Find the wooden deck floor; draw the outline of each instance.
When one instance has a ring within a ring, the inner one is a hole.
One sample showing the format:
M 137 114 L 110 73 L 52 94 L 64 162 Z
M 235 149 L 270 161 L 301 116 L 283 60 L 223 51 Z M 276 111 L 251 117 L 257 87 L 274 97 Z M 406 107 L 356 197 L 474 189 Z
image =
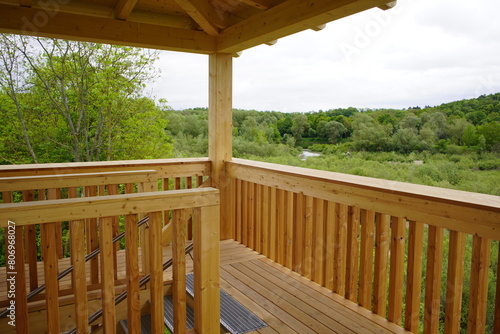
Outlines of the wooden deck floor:
M 255 252 L 239 243 L 232 240 L 221 241 L 221 287 L 270 326 L 250 333 L 393 333 L 408 333 L 400 327 L 341 297 Z M 5 272 L 3 268 L 0 272 L 0 295 L 5 294 Z M 124 268 L 124 252 L 119 252 L 118 261 L 118 268 Z M 70 274 L 60 285 L 60 289 L 70 287 Z M 59 265 L 62 270 L 69 265 L 69 259 L 61 259 Z M 170 248 L 166 247 L 164 251 L 164 258 L 170 258 Z M 192 271 L 192 263 L 188 256 L 187 267 L 187 272 Z M 171 278 L 171 270 L 167 270 L 164 274 L 165 279 Z M 125 274 L 124 269 L 120 271 L 119 278 Z M 38 272 L 43 273 L 41 265 Z

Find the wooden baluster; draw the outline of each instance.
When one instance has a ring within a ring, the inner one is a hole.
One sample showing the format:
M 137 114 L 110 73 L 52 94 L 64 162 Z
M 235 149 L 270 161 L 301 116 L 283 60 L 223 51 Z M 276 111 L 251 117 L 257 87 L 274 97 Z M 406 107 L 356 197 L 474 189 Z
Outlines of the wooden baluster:
M 227 178 L 229 179 L 228 190 L 230 213 L 229 221 L 227 222 L 228 228 L 227 235 L 229 239 L 236 240 L 236 222 L 237 210 L 241 210 L 236 204 L 236 179 L 232 178 Z M 188 225 L 192 226 L 192 218 Z M 192 231 L 191 227 L 187 231 Z M 190 239 L 192 241 L 192 235 Z
M 389 295 L 388 320 L 397 324 L 400 325 L 402 320 L 403 288 L 404 290 L 404 268 L 405 246 L 406 224 L 406 218 L 394 217 L 392 219 L 392 232 L 390 254 L 390 272 Z
M 118 278 L 118 264 L 117 251 L 118 253 L 120 247 L 120 243 L 116 242 L 113 246 L 114 271 L 116 281 Z M 112 217 L 113 221 L 112 225 L 113 227 L 113 238 L 119 234 L 119 218 L 118 216 L 114 216 Z M 114 184 L 112 185 L 107 185 L 107 195 L 117 195 L 118 193 L 118 185 Z
M 488 284 L 488 278 L 490 259 L 491 240 L 475 235 L 473 237 L 470 288 L 469 302 L 468 323 L 468 333 L 472 334 L 479 333 L 484 333 L 486 328 L 486 320 Z
M 277 192 L 277 239 L 277 262 L 282 265 L 284 265 L 285 245 L 285 203 L 285 194 L 284 190 L 278 189 Z
M 57 279 L 58 271 L 57 240 L 56 230 L 58 227 L 57 223 L 47 223 L 41 225 L 42 243 L 42 254 L 44 261 L 45 289 L 46 293 L 47 321 L 48 319 L 47 328 L 49 333 L 60 333 L 59 302 L 59 284 Z M 59 195 L 58 189 L 48 189 L 48 200 L 58 199 Z
M 270 196 L 269 198 L 270 191 L 268 186 L 262 186 L 263 190 L 262 191 L 262 224 L 261 231 L 262 229 L 261 242 L 261 251 L 263 255 L 269 256 L 269 232 L 270 210 Z M 239 206 L 237 204 L 237 210 L 239 210 Z
M 180 177 L 176 177 L 174 180 L 174 189 L 177 190 L 181 189 L 181 179 Z
M 244 231 L 247 235 L 248 240 L 246 245 L 252 249 L 255 249 L 255 187 L 255 183 L 248 183 L 248 219 L 247 230 Z
M 337 206 L 335 202 L 329 201 L 328 200 L 326 210 L 326 224 L 325 228 L 326 240 L 325 245 L 326 249 L 325 268 L 325 287 L 333 291 L 334 287 L 334 276 L 335 248 L 335 240 L 337 233 L 336 216 Z
M 162 223 L 162 211 L 149 213 L 150 220 L 149 225 L 149 239 L 150 269 L 151 278 L 150 283 L 151 322 L 151 327 L 152 333 L 162 333 L 164 328 L 163 321 L 163 275 L 162 262 L 163 262 L 161 241 Z M 201 228 L 198 225 L 196 229 Z
M 291 192 L 285 192 L 285 202 L 286 206 L 285 221 L 285 266 L 291 270 L 293 266 L 293 251 L 294 243 L 293 245 L 294 237 L 294 224 L 295 220 L 294 213 L 294 194 Z
M 314 198 L 310 196 L 305 196 L 305 214 L 304 237 L 303 268 L 302 273 L 304 277 L 311 279 L 312 277 L 312 272 L 313 242 L 313 234 L 314 218 L 313 214 L 314 208 Z
M 262 190 L 263 186 L 256 184 L 255 193 L 255 233 L 254 248 L 258 253 L 262 253 L 261 241 L 262 239 L 262 209 L 263 211 L 262 202 Z
M 86 233 L 87 253 L 91 253 L 91 252 L 99 247 L 99 241 L 97 233 L 97 218 L 92 218 L 90 219 L 86 219 Z M 90 270 L 90 284 L 97 284 L 99 281 L 99 268 L 98 257 L 95 257 L 89 260 Z M 97 195 L 97 191 L 95 186 L 89 186 L 85 188 L 85 197 L 93 197 Z
M 424 333 L 438 333 L 439 327 L 440 299 L 441 280 L 442 270 L 443 244 L 443 236 L 444 232 L 442 228 L 433 226 L 429 226 L 428 235 L 428 246 L 427 259 L 426 282 L 425 299 L 424 312 Z
M 270 191 L 270 211 L 269 234 L 269 258 L 276 262 L 277 258 L 276 255 L 277 249 L 276 245 L 277 241 L 276 237 L 277 227 L 277 220 L 276 222 L 277 216 L 276 212 L 277 210 L 277 189 L 271 186 Z
M 375 224 L 375 215 L 373 211 L 367 210 L 362 210 L 361 215 L 361 220 L 362 224 L 361 229 L 361 240 L 360 263 L 360 282 L 358 304 L 368 309 L 372 309 L 372 303 L 373 273 L 373 254 L 374 246 Z
M 301 192 L 297 194 L 294 194 L 295 200 L 295 211 L 294 228 L 294 232 L 293 263 L 293 270 L 301 275 L 302 271 L 303 259 L 304 235 L 304 196 Z M 266 253 L 263 254 L 267 255 Z
M 345 282 L 346 274 L 346 267 L 347 245 L 347 233 L 348 211 L 348 206 L 343 204 L 337 204 L 336 211 L 336 225 L 335 248 L 334 268 L 334 272 L 333 291 L 337 293 L 342 296 L 346 295 L 345 294 L 346 286 Z
M 248 223 L 249 210 L 248 189 L 250 185 L 251 184 L 245 181 L 241 181 L 242 195 L 242 208 L 241 206 L 242 214 L 242 227 L 241 234 L 242 232 L 241 242 L 243 245 L 248 246 L 248 229 L 249 221 Z
M 349 207 L 347 233 L 347 253 L 346 257 L 347 261 L 346 266 L 346 292 L 345 297 L 353 302 L 357 302 L 357 295 L 359 267 L 359 240 L 360 217 L 360 209 L 356 207 Z
M 173 213 L 173 240 L 172 244 L 173 264 L 173 313 L 174 329 L 175 333 L 186 333 L 186 258 L 184 249 L 186 236 L 185 235 L 186 224 L 190 214 L 185 210 L 175 210 Z
M 373 312 L 384 317 L 386 316 L 387 294 L 387 283 L 388 261 L 388 256 L 390 241 L 390 235 L 389 231 L 390 225 L 390 217 L 389 215 L 377 213 L 376 216 L 375 252 L 374 281 L 374 303 Z
M 170 220 L 170 210 L 166 210 L 164 211 L 163 212 L 163 217 L 164 215 L 163 222 L 164 226 L 168 224 Z M 162 183 L 162 189 L 163 191 L 167 191 L 170 190 L 169 187 L 169 178 L 163 178 Z M 168 242 L 170 242 L 169 240 Z
M 70 242 L 71 262 L 73 266 L 72 277 L 72 284 L 75 301 L 75 314 L 76 328 L 78 333 L 88 333 L 88 314 L 87 291 L 87 286 L 85 262 L 85 220 L 70 221 Z M 73 187 L 68 189 L 68 198 L 77 198 L 76 188 Z
M 314 261 L 313 265 L 312 280 L 320 285 L 324 285 L 324 267 L 325 259 L 324 255 L 325 233 L 324 201 L 323 199 L 314 198 L 314 216 L 313 239 L 313 255 Z
M 201 187 L 201 186 L 203 183 L 203 176 L 199 175 L 201 176 L 197 176 L 196 179 L 196 185 L 197 187 Z
M 220 251 L 220 238 L 219 234 L 220 228 L 220 211 L 219 206 L 210 206 L 194 210 L 193 219 L 195 225 L 194 248 L 194 269 L 195 311 L 195 329 L 198 333 L 211 334 L 220 334 L 220 290 L 219 277 L 220 261 L 219 257 Z
M 192 189 L 193 187 L 193 180 L 191 176 L 187 177 L 186 178 L 186 189 Z
M 496 333 L 500 333 L 500 273 L 500 245 L 498 245 L 498 256 L 496 284 L 495 308 L 494 319 L 494 325 L 493 332 Z
M 463 291 L 464 261 L 465 239 L 465 234 L 460 232 L 450 231 L 449 251 L 448 270 L 446 292 L 445 319 L 445 334 L 460 333 L 461 321 L 462 291 Z
M 140 302 L 139 279 L 139 265 L 138 242 L 137 214 L 125 215 L 125 242 L 126 266 L 127 288 L 127 312 L 128 330 L 130 334 L 141 334 L 140 313 Z M 125 193 L 128 194 L 133 193 L 133 184 L 125 184 Z
M 150 231 L 149 226 L 151 223 L 141 226 L 139 238 L 141 246 L 141 251 L 142 269 L 144 274 L 150 273 L 150 244 L 149 246 L 150 237 L 149 235 Z M 158 187 L 157 182 L 144 182 L 139 184 L 139 192 L 152 192 L 157 191 Z M 139 218 L 141 218 L 145 215 L 139 215 Z M 145 287 L 149 287 L 148 283 Z
M 26 254 L 26 261 L 29 265 L 29 276 L 30 292 L 38 287 L 38 278 L 37 255 L 37 246 L 36 225 L 25 225 L 26 242 L 25 240 Z M 23 190 L 22 193 L 22 201 L 25 202 L 34 201 L 34 190 Z
M 30 332 L 29 327 L 27 300 L 27 296 L 26 275 L 24 262 L 25 258 L 25 250 L 24 227 L 22 226 L 9 225 L 15 227 L 6 227 L 5 230 L 6 235 L 10 234 L 8 230 L 14 228 L 15 244 L 15 261 L 13 266 L 6 266 L 6 271 L 7 279 L 13 279 L 15 282 L 15 297 L 14 295 L 16 318 L 16 334 L 27 334 Z M 12 203 L 12 192 L 2 192 L 2 203 Z M 9 283 L 6 288 L 9 289 Z M 6 251 L 8 246 L 6 245 Z M 8 240 L 7 238 L 3 240 Z
M 405 316 L 405 329 L 406 329 L 412 332 L 418 332 L 419 328 L 421 291 L 423 254 L 424 229 L 424 225 L 418 222 L 410 221 L 409 230 L 408 260 L 407 271 L 406 303 Z
M 114 298 L 115 296 L 114 273 L 114 266 L 113 249 L 114 247 L 112 242 L 113 234 L 113 217 L 104 217 L 100 219 L 100 248 L 101 270 L 102 294 L 103 324 L 105 333 L 116 333 L 116 319 Z
M 245 182 L 238 179 L 237 179 L 235 183 L 236 193 L 236 223 L 235 236 L 235 240 L 239 242 L 242 242 L 242 228 L 243 220 L 242 216 L 243 204 L 243 193 L 242 182 Z

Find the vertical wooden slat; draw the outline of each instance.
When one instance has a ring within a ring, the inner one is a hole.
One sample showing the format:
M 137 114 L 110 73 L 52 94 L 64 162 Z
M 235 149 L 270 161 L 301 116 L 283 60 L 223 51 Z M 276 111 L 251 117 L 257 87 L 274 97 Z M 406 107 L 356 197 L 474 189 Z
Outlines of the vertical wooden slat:
M 220 236 L 224 239 L 231 239 L 235 240 L 236 238 L 235 234 L 236 228 L 235 229 L 236 207 L 235 184 L 236 180 L 232 178 L 228 178 L 228 182 L 229 182 L 227 191 L 228 197 L 228 204 L 231 209 L 227 211 L 230 213 L 230 217 L 227 220 L 226 226 L 227 230 L 224 236 Z M 188 240 L 192 240 L 192 223 L 192 219 L 189 219 L 188 224 L 188 232 L 191 232 L 188 236 Z
M 421 291 L 422 273 L 423 253 L 424 225 L 419 222 L 410 221 L 409 230 L 408 258 L 407 273 L 406 301 L 405 316 L 405 329 L 415 333 L 419 330 L 420 312 Z
M 44 261 L 44 267 L 47 313 L 47 327 L 49 333 L 60 333 L 59 303 L 59 284 L 57 279 L 58 271 L 57 241 L 56 236 L 57 223 L 41 224 L 42 238 L 42 254 Z M 48 199 L 50 200 L 59 198 L 58 189 L 48 189 Z
M 284 190 L 278 189 L 277 192 L 277 262 L 282 265 L 284 265 L 285 245 L 285 211 L 286 213 L 285 204 L 285 194 Z
M 404 287 L 404 268 L 405 246 L 406 218 L 394 217 L 392 219 L 392 231 L 390 253 L 390 272 L 389 295 L 388 320 L 397 324 L 401 324 L 402 318 L 403 291 Z
M 25 254 L 24 227 L 20 226 L 11 225 L 10 229 L 14 228 L 15 244 L 15 262 L 13 266 L 7 266 L 6 271 L 7 279 L 15 281 L 15 297 L 14 295 L 16 318 L 16 334 L 29 334 L 29 328 L 28 311 L 27 302 L 27 288 L 25 283 L 26 281 L 26 275 L 24 262 Z M 2 203 L 12 203 L 12 192 L 2 192 Z M 8 233 L 9 226 L 4 230 Z
M 150 272 L 151 276 L 150 285 L 151 322 L 151 329 L 153 333 L 162 333 L 164 325 L 163 324 L 163 281 L 161 237 L 162 231 L 162 213 L 159 211 L 148 214 L 150 218 L 149 225 L 149 240 Z
M 326 240 L 325 245 L 326 249 L 325 268 L 325 287 L 333 291 L 334 285 L 334 273 L 335 251 L 335 241 L 337 233 L 336 231 L 337 227 L 336 223 L 337 209 L 336 203 L 328 200 L 326 210 L 326 224 L 325 228 Z
M 262 224 L 261 231 L 262 229 L 261 238 L 261 252 L 269 258 L 269 231 L 270 209 L 270 199 L 269 195 L 270 191 L 268 186 L 263 186 L 262 195 Z
M 242 182 L 245 182 L 238 179 L 236 181 L 236 236 L 235 240 L 239 242 L 242 242 L 242 228 L 243 220 L 242 222 L 243 202 L 242 198 L 243 196 L 243 191 Z
M 325 239 L 325 228 L 324 205 L 324 200 L 316 198 L 314 200 L 314 214 L 313 245 L 313 254 L 314 260 L 312 277 L 313 281 L 321 285 L 324 285 L 324 269 L 325 259 L 324 255 Z
M 112 237 L 113 229 L 113 217 L 103 217 L 100 221 L 100 249 L 101 271 L 102 293 L 103 323 L 105 333 L 116 333 L 116 320 L 114 298 L 114 266 Z
M 176 334 L 181 333 L 181 334 L 186 333 L 186 258 L 184 249 L 186 236 L 185 235 L 186 224 L 189 216 L 186 210 L 175 210 L 173 214 L 173 240 L 172 244 L 173 264 L 172 268 L 173 270 L 173 313 L 174 330 Z
M 356 207 L 349 207 L 348 223 L 347 230 L 347 253 L 346 257 L 347 261 L 346 266 L 346 288 L 345 297 L 350 300 L 356 302 L 357 300 L 358 277 L 359 273 L 359 239 L 360 217 L 360 209 Z
M 262 227 L 262 186 L 257 184 L 256 183 L 255 196 L 255 232 L 254 249 L 259 253 L 263 252 L 262 251 L 261 243 Z
M 187 176 L 189 177 L 186 177 L 186 189 L 192 189 L 193 187 L 193 178 L 191 176 Z
M 314 221 L 313 210 L 314 198 L 310 196 L 305 196 L 305 216 L 304 237 L 303 268 L 302 272 L 304 276 L 310 279 L 312 278 L 312 268 L 313 246 L 313 233 Z
M 142 270 L 144 274 L 150 273 L 150 266 L 151 262 L 150 257 L 150 252 L 151 248 L 149 243 L 151 239 L 149 233 L 150 235 L 151 229 L 148 227 L 151 225 L 151 221 L 147 224 L 142 226 L 139 231 L 139 236 L 141 251 L 141 256 Z M 138 190 L 140 193 L 145 192 L 154 192 L 158 190 L 158 185 L 156 181 L 151 182 L 144 182 L 138 184 Z M 139 215 L 139 218 L 141 218 L 145 215 Z M 149 287 L 148 283 L 145 287 Z
M 269 233 L 269 237 L 268 241 L 269 247 L 269 258 L 274 261 L 277 261 L 276 254 L 277 250 L 276 243 L 277 245 L 276 232 L 277 226 L 276 222 L 277 214 L 276 216 L 277 206 L 277 189 L 271 186 L 270 191 L 270 210 Z
M 248 247 L 248 226 L 249 224 L 248 219 L 249 211 L 248 188 L 250 185 L 249 183 L 245 181 L 241 181 L 242 195 L 242 227 L 241 234 L 242 232 L 241 243 Z
M 87 245 L 86 247 L 87 253 L 91 253 L 91 252 L 99 247 L 99 244 L 97 232 L 97 218 L 86 219 L 86 241 Z M 94 257 L 89 260 L 90 268 L 90 284 L 97 284 L 99 281 L 99 268 L 98 257 Z M 97 192 L 95 186 L 85 187 L 85 197 L 91 197 L 96 196 Z
M 255 242 L 254 244 L 255 238 L 255 188 L 256 184 L 252 183 L 248 183 L 248 221 L 246 233 L 248 238 L 246 245 L 251 248 L 255 250 Z
M 211 206 L 194 210 L 193 218 L 195 226 L 194 247 L 194 264 L 195 316 L 195 328 L 198 333 L 215 334 L 220 334 L 220 291 L 219 276 L 220 260 L 219 256 L 220 248 L 219 238 L 220 224 L 220 211 L 218 206 Z
M 429 226 L 428 233 L 428 245 L 427 258 L 426 281 L 425 298 L 424 311 L 424 333 L 438 333 L 439 327 L 440 299 L 441 280 L 442 270 L 443 244 L 443 236 L 444 232 L 442 228 L 433 226 Z
M 474 234 L 473 238 L 471 272 L 469 301 L 468 324 L 467 332 L 470 334 L 484 333 L 486 328 L 486 314 L 487 308 L 488 280 L 490 257 L 491 240 L 486 238 L 480 237 Z
M 297 194 L 294 194 L 295 200 L 295 208 L 294 231 L 294 236 L 293 259 L 293 270 L 298 273 L 302 275 L 302 268 L 304 240 L 304 196 L 301 192 Z
M 75 314 L 76 328 L 78 333 L 88 333 L 88 322 L 87 286 L 85 262 L 85 220 L 70 221 L 70 242 L 71 262 L 73 266 L 72 277 L 72 283 L 75 301 Z M 77 198 L 76 189 L 73 187 L 68 189 L 68 198 Z
M 461 312 L 463 284 L 464 268 L 465 233 L 450 231 L 449 249 L 448 268 L 446 292 L 445 317 L 445 334 L 460 333 Z
M 118 278 L 118 268 L 117 253 L 119 249 L 120 245 L 118 242 L 113 244 L 113 248 L 114 270 L 115 280 L 119 279 Z M 113 221 L 112 223 L 113 231 L 113 237 L 117 236 L 120 232 L 119 231 L 119 220 L 118 216 L 114 216 L 112 217 Z M 118 193 L 118 185 L 114 184 L 112 185 L 108 185 L 107 188 L 107 195 L 117 195 Z
M 180 177 L 176 177 L 174 180 L 174 189 L 177 190 L 181 189 L 181 179 Z
M 348 210 L 348 206 L 343 204 L 337 204 L 336 211 L 336 225 L 335 248 L 334 268 L 334 272 L 333 291 L 337 293 L 342 296 L 344 296 L 346 287 L 345 285 L 346 269 L 347 240 L 347 230 Z
M 371 309 L 371 300 L 373 284 L 373 257 L 374 243 L 375 225 L 374 212 L 369 210 L 362 210 L 361 215 L 362 224 L 361 231 L 361 240 L 360 263 L 360 282 L 358 304 L 366 308 Z
M 164 225 L 167 225 L 169 223 L 170 219 L 170 210 L 165 210 L 163 213 L 163 221 Z M 162 183 L 162 189 L 163 191 L 167 191 L 170 190 L 169 187 L 169 178 L 163 178 Z
M 387 294 L 387 284 L 388 262 L 388 256 L 390 241 L 390 235 L 389 231 L 390 225 L 390 217 L 389 215 L 377 213 L 376 216 L 375 252 L 374 279 L 374 298 L 373 312 L 384 317 L 386 316 Z
M 500 333 L 500 275 L 497 273 L 500 273 L 500 245 L 498 245 L 498 258 L 496 284 L 495 308 L 494 319 L 494 333 Z
M 127 312 L 128 330 L 130 334 L 141 334 L 140 313 L 140 303 L 139 280 L 138 228 L 137 227 L 137 214 L 125 215 L 125 244 L 126 266 L 127 290 Z M 133 184 L 125 184 L 125 193 L 128 194 L 133 193 L 134 189 Z
M 38 279 L 37 256 L 37 250 L 36 229 L 36 225 L 29 225 L 25 227 L 26 239 L 25 248 L 26 246 L 26 260 L 29 265 L 29 283 L 31 291 L 38 287 Z M 24 190 L 22 193 L 22 198 L 23 202 L 34 201 L 34 190 Z
M 196 177 L 196 185 L 197 187 L 201 187 L 201 186 L 203 183 L 203 177 L 204 176 L 200 175 Z
M 294 223 L 295 219 L 294 214 L 294 194 L 291 192 L 285 192 L 285 204 L 286 208 L 285 223 L 285 266 L 291 270 L 293 266 L 293 250 L 294 244 L 293 246 L 294 236 Z

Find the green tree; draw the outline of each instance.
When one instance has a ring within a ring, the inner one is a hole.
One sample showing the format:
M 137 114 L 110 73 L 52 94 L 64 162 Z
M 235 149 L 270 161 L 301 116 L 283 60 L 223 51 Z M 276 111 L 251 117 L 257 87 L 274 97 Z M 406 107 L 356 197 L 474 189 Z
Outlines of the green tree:
M 309 124 L 306 115 L 302 114 L 299 114 L 293 117 L 293 119 L 291 129 L 290 129 L 292 134 L 296 141 L 297 142 L 299 142 L 302 138 L 303 134 L 308 130 L 309 126 Z

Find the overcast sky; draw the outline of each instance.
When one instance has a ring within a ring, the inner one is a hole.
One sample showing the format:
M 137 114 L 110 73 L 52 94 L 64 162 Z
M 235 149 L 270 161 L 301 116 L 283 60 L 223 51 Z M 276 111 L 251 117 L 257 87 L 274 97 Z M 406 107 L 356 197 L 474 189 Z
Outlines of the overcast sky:
M 280 39 L 275 46 L 263 45 L 244 51 L 241 57 L 234 59 L 234 81 L 233 104 L 235 108 L 292 112 L 305 112 L 353 106 L 359 108 L 406 108 L 413 106 L 433 105 L 500 92 L 500 0 L 399 0 L 396 7 L 388 11 L 383 11 L 377 8 L 329 23 L 324 30 L 317 32 L 310 30 Z M 147 88 L 155 98 L 165 98 L 174 109 L 208 106 L 208 56 L 169 52 L 162 52 L 158 65 L 161 69 L 161 77 Z

